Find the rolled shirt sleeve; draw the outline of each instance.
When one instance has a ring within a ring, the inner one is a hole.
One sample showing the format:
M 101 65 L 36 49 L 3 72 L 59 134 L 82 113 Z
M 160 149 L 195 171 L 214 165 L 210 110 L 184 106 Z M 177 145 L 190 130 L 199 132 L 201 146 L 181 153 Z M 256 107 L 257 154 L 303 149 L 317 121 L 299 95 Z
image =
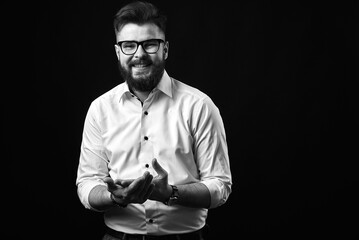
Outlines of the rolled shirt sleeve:
M 209 190 L 211 197 L 211 203 L 210 208 L 218 207 L 226 202 L 231 192 L 232 179 L 231 175 L 227 144 L 225 131 L 222 119 L 219 111 L 210 98 L 206 97 L 194 108 L 194 117 L 196 118 L 196 122 L 194 130 L 195 150 L 195 157 L 199 169 L 201 182 L 206 185 Z
M 78 187 L 77 190 L 78 195 L 81 202 L 86 208 L 98 211 L 92 207 L 89 203 L 88 199 L 90 192 L 94 187 L 98 185 L 102 185 L 106 186 L 102 179 L 108 175 L 108 161 L 104 152 L 103 147 L 100 128 L 98 125 L 98 119 L 96 119 L 96 105 L 93 101 L 89 109 L 85 120 L 82 141 L 81 147 L 81 151 L 77 175 L 76 183 Z
M 220 206 L 226 202 L 231 192 L 231 184 L 228 182 L 224 182 L 223 180 L 215 179 L 206 179 L 208 180 L 203 180 L 202 182 L 208 189 L 210 193 L 211 197 L 211 203 L 210 208 L 215 208 Z

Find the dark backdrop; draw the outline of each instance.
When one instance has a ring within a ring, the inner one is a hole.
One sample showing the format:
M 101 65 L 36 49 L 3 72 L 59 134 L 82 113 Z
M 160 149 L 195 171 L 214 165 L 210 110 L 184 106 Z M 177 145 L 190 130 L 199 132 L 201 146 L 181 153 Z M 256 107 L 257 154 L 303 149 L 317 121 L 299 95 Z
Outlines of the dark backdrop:
M 208 222 L 211 227 L 211 239 L 223 239 L 235 235 L 239 238 L 276 236 L 290 239 L 296 236 L 341 236 L 348 240 L 356 234 L 358 225 L 357 169 L 354 164 L 358 161 L 356 126 L 357 121 L 354 84 L 358 79 L 357 43 L 356 4 L 353 0 L 320 4 L 313 1 L 153 1 L 169 16 L 167 39 L 171 43 L 166 69 L 172 77 L 198 88 L 209 95 L 220 109 L 226 128 L 233 182 L 233 192 L 226 204 L 209 212 Z M 34 68 L 29 89 L 31 105 L 20 105 L 30 122 L 20 123 L 26 133 L 27 152 L 13 146 L 10 150 L 10 159 L 23 155 L 26 181 L 22 190 L 31 201 L 25 209 L 26 214 L 15 214 L 16 222 L 21 221 L 29 230 L 40 237 L 43 230 L 52 236 L 67 239 L 100 239 L 103 233 L 102 214 L 85 210 L 77 198 L 75 182 L 83 124 L 90 102 L 122 81 L 119 76 L 114 48 L 115 37 L 112 27 L 112 17 L 123 1 L 49 1 L 31 8 L 31 18 L 35 19 L 35 24 L 31 26 L 34 42 L 32 50 Z M 20 196 L 21 207 L 24 199 Z

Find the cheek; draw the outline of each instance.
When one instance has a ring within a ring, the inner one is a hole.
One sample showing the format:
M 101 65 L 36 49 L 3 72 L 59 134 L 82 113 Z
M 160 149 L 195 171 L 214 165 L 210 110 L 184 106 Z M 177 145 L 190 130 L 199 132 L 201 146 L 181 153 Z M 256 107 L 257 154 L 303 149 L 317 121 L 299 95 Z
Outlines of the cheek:
M 125 56 L 121 56 L 120 54 L 119 61 L 119 62 L 123 67 L 128 68 L 128 65 L 130 61 L 130 58 Z
M 152 57 L 151 58 L 152 62 L 155 63 L 160 63 L 166 60 L 166 55 L 163 51 L 163 53 L 156 55 Z

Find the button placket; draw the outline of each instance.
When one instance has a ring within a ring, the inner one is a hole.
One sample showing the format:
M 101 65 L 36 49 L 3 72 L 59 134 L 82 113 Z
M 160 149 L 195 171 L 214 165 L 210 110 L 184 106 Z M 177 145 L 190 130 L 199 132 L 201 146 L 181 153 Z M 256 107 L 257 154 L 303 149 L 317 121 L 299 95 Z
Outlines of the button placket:
M 150 121 L 152 120 L 148 118 L 149 112 L 149 108 L 151 104 L 151 103 L 148 98 L 144 103 L 142 107 L 141 118 L 141 148 L 140 161 L 141 167 L 144 171 L 148 171 L 152 174 L 153 169 L 152 169 L 150 161 L 154 158 L 153 145 L 152 147 L 151 136 L 152 132 L 151 131 L 151 126 Z
M 145 131 L 146 131 L 146 126 L 147 126 L 146 122 L 148 121 L 147 117 L 149 113 L 148 110 L 149 105 L 150 107 L 150 103 L 146 100 L 142 108 L 144 110 L 142 110 L 143 112 L 141 122 L 142 122 L 141 125 L 144 126 L 144 133 L 143 138 L 145 142 L 149 140 L 149 137 Z
M 160 203 L 156 201 L 150 201 L 145 204 L 146 208 L 145 215 L 145 217 L 147 232 L 149 233 L 153 233 L 157 231 L 158 231 L 159 226 L 158 225 L 157 218 L 158 220 L 158 205 L 163 203 Z

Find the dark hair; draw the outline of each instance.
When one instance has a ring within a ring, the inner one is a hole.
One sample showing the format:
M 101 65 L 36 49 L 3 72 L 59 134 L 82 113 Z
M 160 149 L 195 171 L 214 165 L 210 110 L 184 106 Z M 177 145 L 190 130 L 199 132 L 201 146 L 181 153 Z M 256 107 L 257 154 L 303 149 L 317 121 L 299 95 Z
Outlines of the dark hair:
M 137 1 L 130 3 L 123 7 L 115 14 L 114 21 L 114 28 L 116 35 L 120 31 L 125 24 L 130 23 L 143 24 L 148 23 L 152 23 L 158 26 L 162 30 L 165 35 L 166 31 L 166 23 L 167 19 L 166 16 L 161 13 L 157 7 L 150 3 L 142 1 Z

